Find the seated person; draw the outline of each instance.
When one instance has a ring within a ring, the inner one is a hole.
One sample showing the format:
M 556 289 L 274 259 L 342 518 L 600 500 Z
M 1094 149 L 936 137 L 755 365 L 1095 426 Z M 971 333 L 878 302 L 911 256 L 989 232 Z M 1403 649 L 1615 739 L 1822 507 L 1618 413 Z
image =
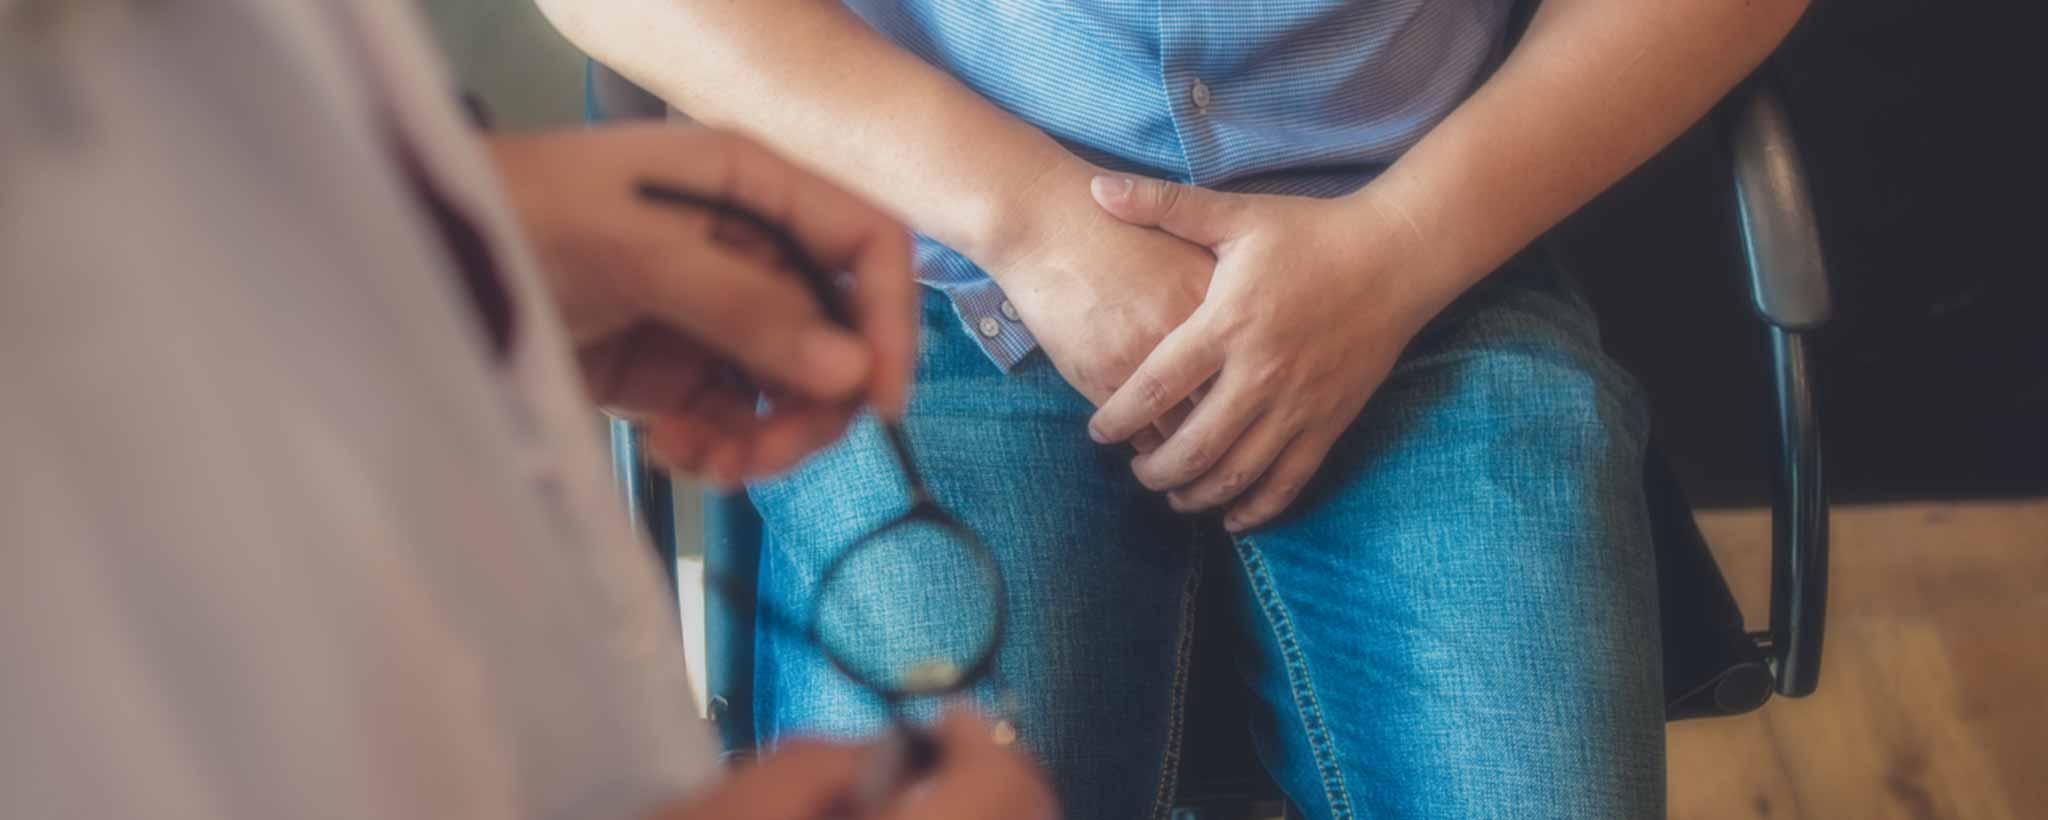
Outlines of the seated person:
M 1276 780 L 1308 817 L 1647 817 L 1662 813 L 1663 743 L 1655 570 L 1640 482 L 1647 422 L 1640 389 L 1601 350 L 1590 308 L 1559 272 L 1524 247 L 1679 134 L 1768 54 L 1801 13 L 1803 0 L 1739 3 L 1544 0 L 1512 53 L 1504 53 L 1511 0 L 1301 0 L 1297 2 L 1056 2 L 540 0 L 556 26 L 592 55 L 698 120 L 746 131 L 899 213 L 917 233 L 925 342 L 906 422 L 936 496 L 985 538 L 1007 568 L 1016 620 L 1000 661 L 1021 735 L 1050 768 L 1062 800 L 1079 819 L 1164 817 L 1174 795 L 1194 608 L 1230 606 L 1247 683 L 1258 696 L 1254 742 Z M 765 525 L 761 596 L 776 606 L 802 606 L 829 555 L 904 506 L 877 428 L 858 423 L 849 438 L 790 474 L 748 488 Z M 755 697 L 759 736 L 868 731 L 882 718 L 809 647 L 761 634 Z M 1197 590 L 1205 558 L 1234 561 L 1229 590 Z M 1208 557 L 1198 546 L 1219 529 L 1231 548 Z M 943 589 L 919 589 L 943 622 Z

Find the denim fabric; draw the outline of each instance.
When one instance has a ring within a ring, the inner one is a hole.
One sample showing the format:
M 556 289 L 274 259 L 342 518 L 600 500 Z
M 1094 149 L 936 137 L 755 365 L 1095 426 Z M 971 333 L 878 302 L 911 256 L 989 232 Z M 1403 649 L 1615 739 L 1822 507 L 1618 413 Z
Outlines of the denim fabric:
M 1084 427 L 1092 408 L 1038 355 L 1004 375 L 990 367 L 943 297 L 927 298 L 922 371 L 907 426 L 936 496 L 983 536 L 1005 567 L 1016 617 L 999 665 L 1009 710 L 1023 738 L 1048 765 L 1071 818 L 1160 817 L 1172 795 L 1182 722 L 1203 717 L 1180 714 L 1193 605 L 1230 607 L 1240 624 L 1240 664 L 1259 699 L 1251 740 L 1291 799 L 1310 817 L 1651 817 L 1663 813 L 1663 743 L 1655 570 L 1640 482 L 1646 415 L 1636 385 L 1601 353 L 1590 311 L 1558 274 L 1535 267 L 1500 272 L 1468 294 L 1421 333 L 1289 515 L 1230 542 L 1239 565 L 1229 589 L 1196 589 L 1198 520 L 1175 515 L 1130 476 L 1127 451 L 1091 444 Z M 821 565 L 836 550 L 903 508 L 902 489 L 874 425 L 863 422 L 847 440 L 789 475 L 751 490 L 765 521 L 763 597 L 800 613 Z M 807 648 L 765 631 L 759 636 L 757 726 L 763 738 L 872 730 L 881 710 Z M 909 568 L 875 582 L 874 596 L 921 596 L 930 617 L 884 628 L 948 629 L 946 568 Z

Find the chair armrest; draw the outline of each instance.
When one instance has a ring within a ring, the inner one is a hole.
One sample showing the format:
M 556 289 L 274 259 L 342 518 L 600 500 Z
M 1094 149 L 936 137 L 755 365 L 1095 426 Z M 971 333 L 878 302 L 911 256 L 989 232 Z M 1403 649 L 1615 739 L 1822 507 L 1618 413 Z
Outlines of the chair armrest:
M 1778 693 L 1796 698 L 1811 694 L 1817 686 L 1826 616 L 1829 505 L 1826 494 L 1814 384 L 1814 358 L 1806 335 L 1773 325 L 1769 328 L 1777 415 L 1777 468 L 1773 490 L 1773 549 L 1770 625 L 1765 633 L 1755 636 L 1776 673 Z
M 1773 551 L 1770 625 L 1755 638 L 1771 664 L 1779 693 L 1796 698 L 1809 694 L 1817 687 L 1825 620 L 1828 555 L 1828 506 L 1823 471 L 1815 384 L 1817 364 L 1808 334 L 1830 319 L 1832 300 L 1808 182 L 1783 104 L 1768 83 L 1758 83 L 1738 101 L 1727 127 L 1742 238 L 1755 311 L 1768 327 L 1777 420 L 1777 466 L 1773 494 Z
M 1728 142 L 1732 157 L 1739 218 L 1755 310 L 1768 322 L 1788 330 L 1809 330 L 1826 323 L 1832 311 L 1832 302 L 1808 182 L 1782 101 L 1768 83 L 1760 83 L 1741 99 L 1728 126 Z

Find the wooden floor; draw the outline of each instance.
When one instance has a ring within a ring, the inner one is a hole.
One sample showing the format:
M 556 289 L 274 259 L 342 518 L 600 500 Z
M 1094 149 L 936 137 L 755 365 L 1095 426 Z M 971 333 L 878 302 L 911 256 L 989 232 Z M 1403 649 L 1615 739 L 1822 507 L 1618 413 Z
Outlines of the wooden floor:
M 1748 717 L 1677 724 L 1670 729 L 1670 805 L 1673 818 L 2048 818 L 2048 500 L 1897 505 L 1838 509 L 1834 523 L 1829 620 L 1820 690 L 1808 700 L 1778 700 Z M 1702 522 L 1750 618 L 1766 612 L 1769 535 L 1764 514 L 1744 511 L 1703 514 Z

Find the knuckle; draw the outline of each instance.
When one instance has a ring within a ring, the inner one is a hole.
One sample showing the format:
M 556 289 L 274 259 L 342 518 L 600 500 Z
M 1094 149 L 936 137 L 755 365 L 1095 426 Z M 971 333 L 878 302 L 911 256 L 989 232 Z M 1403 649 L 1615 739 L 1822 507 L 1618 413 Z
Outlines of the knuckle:
M 1269 409 L 1275 423 L 1286 429 L 1300 431 L 1311 425 L 1322 414 L 1294 403 L 1286 403 Z M 1274 472 L 1278 474 L 1286 474 L 1290 466 L 1283 461 L 1274 465 Z
M 1249 210 L 1247 200 L 1241 196 L 1228 196 L 1213 197 L 1213 206 L 1219 216 L 1231 221 L 1237 221 L 1245 217 Z
M 1150 490 L 1160 492 L 1170 489 L 1173 485 L 1169 484 L 1160 470 L 1154 467 L 1148 462 L 1140 462 L 1135 465 L 1133 472 L 1140 484 Z
M 1183 457 L 1171 456 L 1161 459 L 1158 452 L 1150 456 L 1134 461 L 1134 474 L 1144 486 L 1156 492 L 1169 492 L 1187 484 L 1187 479 L 1183 473 Z
M 1250 324 L 1250 312 L 1233 305 L 1223 306 L 1210 309 L 1212 303 L 1205 302 L 1202 309 L 1206 315 L 1203 319 L 1208 336 L 1217 340 L 1226 340 L 1239 338 L 1246 333 Z
M 1285 360 L 1278 358 L 1261 358 L 1251 365 L 1250 378 L 1254 384 L 1263 387 L 1269 387 L 1283 382 L 1288 374 L 1289 369 Z
M 1117 385 L 1129 380 L 1140 366 L 1143 359 L 1126 351 L 1118 351 L 1103 358 L 1091 368 L 1106 384 Z
M 1141 372 L 1132 378 L 1134 390 L 1143 407 L 1150 410 L 1163 410 L 1169 399 L 1166 383 L 1155 374 L 1147 372 Z
M 1138 374 L 1144 356 L 1150 348 L 1135 338 L 1112 339 L 1100 349 L 1100 354 L 1083 357 L 1091 362 L 1091 368 L 1114 384 L 1120 384 Z
M 1278 507 L 1283 507 L 1297 497 L 1303 488 L 1303 482 L 1290 478 L 1277 482 L 1266 496 L 1265 500 L 1270 509 L 1277 511 Z
M 1261 519 L 1268 519 L 1280 513 L 1292 502 L 1301 491 L 1303 484 L 1300 480 L 1290 477 L 1283 477 L 1272 481 L 1247 503 L 1247 507 L 1254 517 Z
M 1152 187 L 1154 201 L 1159 213 L 1163 216 L 1174 213 L 1176 209 L 1180 207 L 1185 200 L 1184 195 L 1178 186 L 1170 183 L 1162 182 L 1153 182 Z
M 1115 385 L 1114 381 L 1106 377 L 1107 367 L 1093 362 L 1083 361 L 1071 365 L 1072 375 L 1071 381 L 1078 388 L 1092 396 L 1106 396 L 1114 391 L 1099 388 L 1105 385 Z
M 1173 462 L 1169 477 L 1175 480 L 1176 484 L 1183 483 L 1196 477 L 1211 461 L 1212 446 L 1203 440 L 1191 443 L 1184 453 Z
M 1245 523 L 1253 525 L 1263 524 L 1275 517 L 1276 513 L 1273 504 L 1262 498 L 1247 501 L 1237 507 L 1232 515 Z

